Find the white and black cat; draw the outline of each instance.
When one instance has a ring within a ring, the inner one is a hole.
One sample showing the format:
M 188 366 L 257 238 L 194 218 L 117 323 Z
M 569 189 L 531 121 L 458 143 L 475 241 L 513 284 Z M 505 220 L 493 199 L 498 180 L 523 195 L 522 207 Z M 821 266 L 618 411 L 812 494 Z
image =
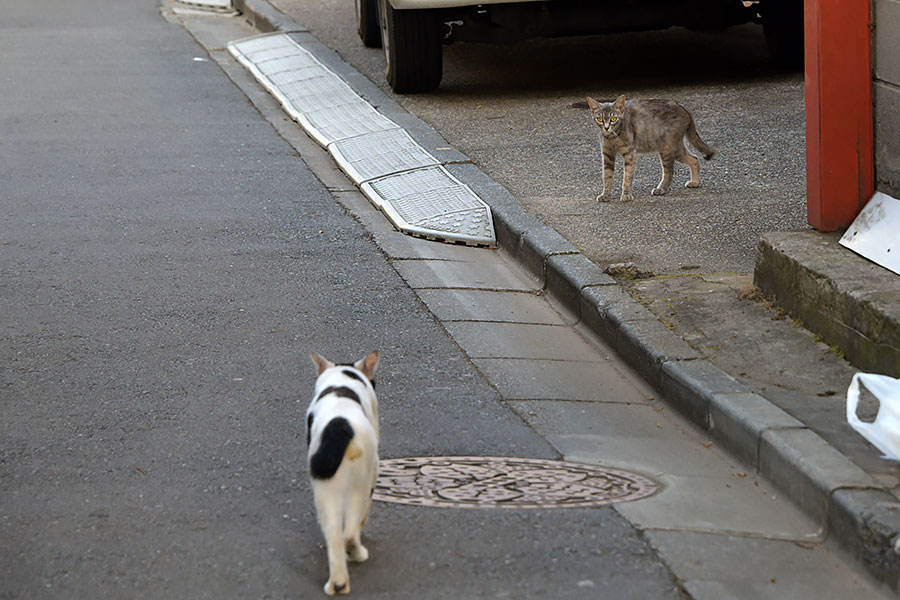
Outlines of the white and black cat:
M 377 478 L 379 433 L 377 400 L 374 387 L 374 376 L 379 360 L 379 352 L 373 351 L 353 365 L 337 365 L 315 353 L 310 354 L 318 370 L 314 397 L 307 411 L 308 467 L 320 526 L 326 542 L 329 566 L 329 578 L 323 589 L 329 595 L 349 593 L 350 587 L 347 561 L 364 562 L 370 554 L 360 541 L 361 530 L 367 519 Z

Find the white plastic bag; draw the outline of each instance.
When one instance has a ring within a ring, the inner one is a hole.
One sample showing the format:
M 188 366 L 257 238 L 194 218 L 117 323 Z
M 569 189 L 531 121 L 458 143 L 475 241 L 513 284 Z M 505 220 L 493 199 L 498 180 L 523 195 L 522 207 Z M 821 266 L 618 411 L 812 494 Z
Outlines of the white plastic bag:
M 847 393 L 847 420 L 850 426 L 862 435 L 888 458 L 900 461 L 900 380 L 885 375 L 857 373 L 853 377 Z M 862 422 L 857 415 L 857 409 L 860 393 L 860 383 L 878 399 L 880 406 L 874 422 L 870 423 Z

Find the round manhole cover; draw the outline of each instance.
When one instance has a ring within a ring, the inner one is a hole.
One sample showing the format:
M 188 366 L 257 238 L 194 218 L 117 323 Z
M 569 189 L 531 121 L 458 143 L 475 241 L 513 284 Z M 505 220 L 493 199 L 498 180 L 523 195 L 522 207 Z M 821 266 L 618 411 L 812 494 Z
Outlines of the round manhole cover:
M 382 460 L 373 498 L 380 501 L 421 506 L 490 508 L 548 508 L 600 506 L 648 497 L 657 491 L 658 485 L 648 478 L 626 471 L 582 464 L 550 460 L 494 457 L 419 457 Z

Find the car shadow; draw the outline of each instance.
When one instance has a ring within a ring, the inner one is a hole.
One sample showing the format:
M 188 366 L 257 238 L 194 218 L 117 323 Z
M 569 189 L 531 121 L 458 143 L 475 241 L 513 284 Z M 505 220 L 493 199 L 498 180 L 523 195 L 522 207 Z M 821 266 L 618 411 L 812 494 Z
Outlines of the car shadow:
M 444 48 L 444 77 L 439 92 L 442 96 L 519 95 L 523 92 L 534 92 L 543 96 L 585 90 L 627 90 L 633 93 L 641 90 L 702 84 L 717 85 L 753 80 L 796 78 L 802 71 L 782 68 L 768 54 L 761 26 L 752 24 L 712 32 L 673 28 L 661 31 L 622 33 L 586 37 L 527 40 L 510 44 L 457 43 Z

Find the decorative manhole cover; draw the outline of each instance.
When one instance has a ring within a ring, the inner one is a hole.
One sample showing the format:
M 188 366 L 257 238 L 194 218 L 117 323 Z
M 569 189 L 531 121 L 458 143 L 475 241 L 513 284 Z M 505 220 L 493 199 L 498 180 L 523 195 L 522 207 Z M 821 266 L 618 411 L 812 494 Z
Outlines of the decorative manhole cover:
M 382 460 L 373 498 L 380 501 L 422 506 L 489 508 L 537 508 L 590 507 L 641 499 L 656 493 L 658 485 L 648 478 L 626 471 L 568 462 L 534 459 L 490 457 L 419 457 Z

